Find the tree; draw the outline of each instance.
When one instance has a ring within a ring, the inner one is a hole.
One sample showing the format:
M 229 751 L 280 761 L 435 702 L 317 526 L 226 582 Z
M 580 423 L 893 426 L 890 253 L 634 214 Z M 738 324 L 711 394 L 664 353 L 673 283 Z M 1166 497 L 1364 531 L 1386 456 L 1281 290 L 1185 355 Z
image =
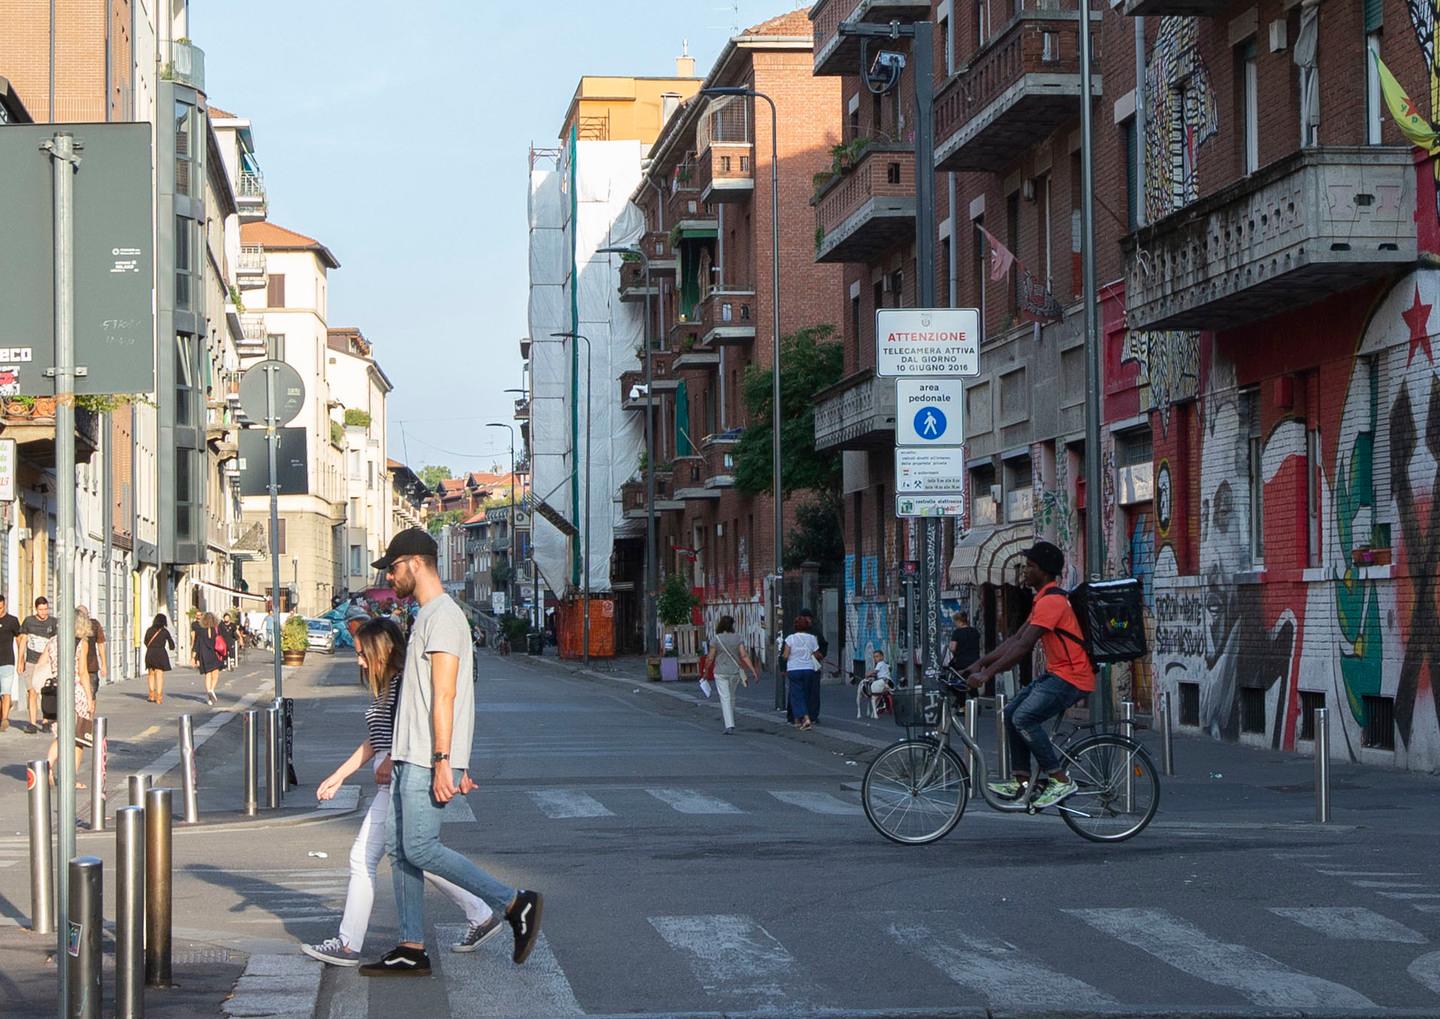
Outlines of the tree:
M 440 512 L 430 517 L 426 525 L 429 532 L 432 536 L 438 536 L 447 526 L 461 521 L 463 514 L 461 510 L 456 509 Z
M 820 493 L 815 498 L 804 501 L 795 507 L 795 526 L 787 536 L 784 552 L 784 567 L 792 570 L 808 560 L 832 569 L 844 561 L 845 550 L 838 501 L 831 493 Z
M 782 338 L 781 346 L 781 401 L 782 489 L 784 494 L 808 488 L 832 496 L 838 492 L 840 481 L 840 457 L 832 453 L 819 453 L 814 446 L 814 395 L 839 381 L 843 373 L 843 352 L 840 344 L 832 339 L 834 328 L 828 325 L 816 325 Z M 771 490 L 773 477 L 771 420 L 772 370 L 752 364 L 746 371 L 742 385 L 742 395 L 752 424 L 743 432 L 734 455 L 736 487 L 750 496 Z
M 418 477 L 430 490 L 435 490 L 441 481 L 453 477 L 453 472 L 449 467 L 437 465 L 426 465 L 417 472 Z

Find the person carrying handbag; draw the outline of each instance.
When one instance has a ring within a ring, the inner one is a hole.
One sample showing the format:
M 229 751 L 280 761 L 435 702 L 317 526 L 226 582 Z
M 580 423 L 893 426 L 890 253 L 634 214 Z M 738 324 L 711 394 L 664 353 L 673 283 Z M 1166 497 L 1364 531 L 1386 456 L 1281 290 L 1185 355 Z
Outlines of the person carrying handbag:
M 733 616 L 723 614 L 717 621 L 715 631 L 710 643 L 710 650 L 705 661 L 705 667 L 719 694 L 725 735 L 732 735 L 734 731 L 734 698 L 737 685 L 746 685 L 745 674 L 749 674 L 758 680 L 758 670 L 750 659 L 743 638 L 735 632 Z

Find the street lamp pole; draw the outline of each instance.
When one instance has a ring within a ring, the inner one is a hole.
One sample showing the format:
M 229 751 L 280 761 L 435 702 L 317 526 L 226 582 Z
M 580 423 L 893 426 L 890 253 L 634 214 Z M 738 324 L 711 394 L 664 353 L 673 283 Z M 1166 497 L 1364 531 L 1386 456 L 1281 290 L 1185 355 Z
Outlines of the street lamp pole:
M 783 572 L 783 502 L 781 444 L 781 346 L 778 141 L 778 114 L 776 104 L 768 95 L 751 88 L 740 86 L 718 86 L 700 90 L 701 94 L 714 97 L 739 96 L 762 99 L 769 105 L 771 114 L 771 229 L 772 251 L 771 279 L 772 341 L 772 406 L 771 410 L 774 561 L 773 588 L 770 610 L 767 614 L 769 654 L 773 659 L 775 688 L 774 703 L 777 710 L 785 707 L 785 687 L 779 653 L 780 615 L 782 604 Z
M 557 338 L 584 341 L 586 350 L 586 388 L 585 476 L 583 549 L 582 553 L 583 565 L 582 575 L 583 621 L 582 652 L 583 664 L 588 667 L 590 658 L 590 598 L 591 550 L 591 511 L 590 506 L 593 481 L 591 474 L 591 464 L 592 350 L 590 340 L 582 334 L 570 332 L 559 332 L 550 334 Z
M 655 608 L 658 589 L 658 567 L 655 510 L 655 431 L 653 415 L 653 384 L 652 339 L 650 335 L 650 308 L 651 271 L 649 255 L 638 245 L 599 248 L 599 253 L 634 254 L 643 260 L 645 284 L 644 296 L 645 310 L 642 332 L 644 352 L 646 476 L 645 480 L 646 516 L 646 570 L 643 623 L 645 651 L 648 657 L 656 654 L 658 645 L 658 625 Z
M 507 581 L 508 609 L 514 614 L 516 584 L 515 577 L 517 569 L 518 557 L 516 520 L 517 510 L 515 496 L 515 454 L 514 427 L 506 423 L 487 423 L 487 427 L 499 427 L 507 429 L 510 434 L 510 507 L 509 522 L 511 553 Z
M 539 587 L 532 577 L 532 607 L 531 615 L 534 630 L 538 632 L 541 628 L 539 619 L 535 609 Z M 519 393 L 524 394 L 527 405 L 527 414 L 533 413 L 531 406 L 530 377 L 527 371 L 526 378 L 526 388 L 520 389 L 507 389 L 505 393 Z M 518 577 L 519 564 L 518 555 L 518 533 L 516 539 L 516 558 L 512 565 L 512 572 Z M 512 483 L 515 472 L 513 448 L 512 450 Z M 533 544 L 534 536 L 532 519 L 531 523 L 532 541 L 532 567 L 533 565 Z M 528 469 L 533 477 L 533 462 Z M 520 588 L 516 586 L 517 593 Z M 512 502 L 515 500 L 512 494 Z

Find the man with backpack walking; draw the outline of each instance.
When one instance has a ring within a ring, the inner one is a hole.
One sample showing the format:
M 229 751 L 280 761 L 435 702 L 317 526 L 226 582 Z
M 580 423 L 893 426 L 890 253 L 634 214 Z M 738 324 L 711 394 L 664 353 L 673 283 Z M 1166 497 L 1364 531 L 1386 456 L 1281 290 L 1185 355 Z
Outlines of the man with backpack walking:
M 1026 794 L 1031 780 L 1030 762 L 1032 754 L 1042 776 L 1032 803 L 1037 809 L 1054 805 L 1076 792 L 1078 788 L 1068 775 L 1044 725 L 1093 692 L 1097 681 L 1082 636 L 1081 626 L 1067 595 L 1055 582 L 1064 569 L 1064 553 L 1051 542 L 1039 541 L 1022 553 L 1025 559 L 1024 582 L 1036 592 L 1026 625 L 965 671 L 964 680 L 972 688 L 982 687 L 998 673 L 1029 657 L 1038 641 L 1045 653 L 1046 671 L 1022 689 L 1005 708 L 1005 723 L 1013 772 L 1012 778 L 991 783 L 989 788 L 999 796 L 1014 799 Z

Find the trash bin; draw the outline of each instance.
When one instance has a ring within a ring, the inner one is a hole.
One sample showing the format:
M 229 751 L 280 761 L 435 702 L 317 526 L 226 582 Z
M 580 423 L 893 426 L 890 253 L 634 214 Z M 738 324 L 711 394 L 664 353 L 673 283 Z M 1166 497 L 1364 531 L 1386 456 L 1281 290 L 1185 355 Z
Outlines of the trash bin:
M 532 655 L 543 655 L 544 633 L 533 631 L 527 634 L 526 643 L 527 654 Z

